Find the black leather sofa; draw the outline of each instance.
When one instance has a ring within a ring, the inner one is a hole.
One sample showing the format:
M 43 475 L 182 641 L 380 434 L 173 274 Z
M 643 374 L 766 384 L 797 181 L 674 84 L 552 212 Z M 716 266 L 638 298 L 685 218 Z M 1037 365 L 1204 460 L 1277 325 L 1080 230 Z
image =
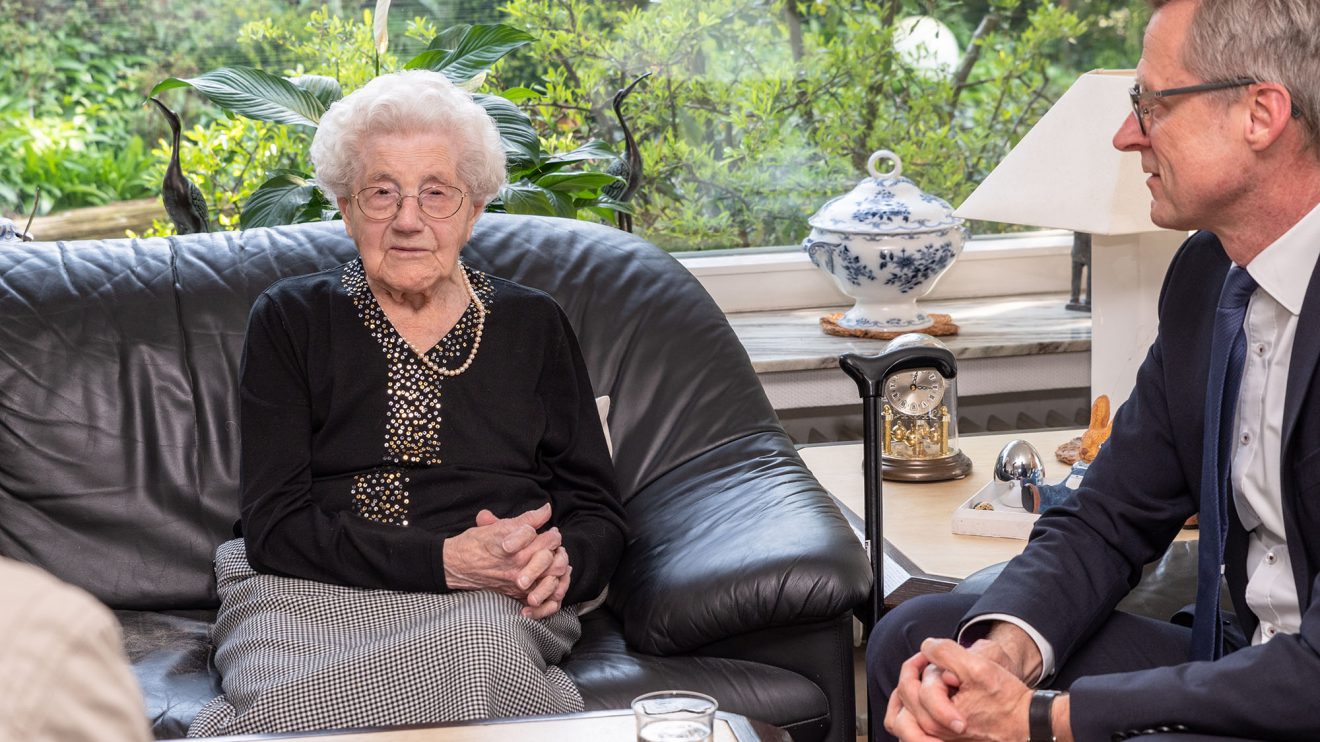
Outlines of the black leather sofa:
M 584 618 L 584 637 L 565 666 L 581 687 L 588 709 L 621 708 L 642 691 L 678 687 L 711 693 L 725 709 L 778 725 L 799 741 L 854 739 L 852 609 L 871 589 L 868 563 L 852 529 L 801 462 L 773 414 L 744 352 L 714 302 L 675 260 L 643 241 L 613 229 L 557 219 L 486 215 L 464 254 L 473 266 L 548 291 L 565 308 L 580 338 L 597 393 L 612 397 L 611 427 L 617 471 L 633 534 L 603 609 Z M 356 252 L 338 223 L 320 224 L 164 239 L 0 244 L 0 554 L 38 565 L 94 594 L 117 612 L 158 738 L 181 736 L 200 705 L 220 691 L 210 660 L 208 626 L 217 602 L 211 564 L 214 547 L 228 537 L 237 514 L 237 428 L 235 383 L 249 306 L 259 291 L 278 278 L 341 264 Z

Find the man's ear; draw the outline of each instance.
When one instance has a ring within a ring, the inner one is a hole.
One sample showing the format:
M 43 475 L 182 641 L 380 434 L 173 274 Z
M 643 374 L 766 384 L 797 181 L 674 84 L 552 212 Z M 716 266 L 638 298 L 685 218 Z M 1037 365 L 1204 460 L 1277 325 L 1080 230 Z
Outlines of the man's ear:
M 1285 87 L 1277 83 L 1265 82 L 1252 84 L 1248 89 L 1246 132 L 1247 141 L 1253 150 L 1260 151 L 1269 147 L 1281 136 L 1292 117 L 1292 106 L 1291 95 Z

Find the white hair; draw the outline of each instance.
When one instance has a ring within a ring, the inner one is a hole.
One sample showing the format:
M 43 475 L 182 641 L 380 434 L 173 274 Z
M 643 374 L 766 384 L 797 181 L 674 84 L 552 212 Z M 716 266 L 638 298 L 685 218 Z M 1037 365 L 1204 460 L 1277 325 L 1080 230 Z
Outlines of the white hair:
M 322 117 L 310 149 L 317 184 L 332 203 L 339 197 L 347 197 L 362 168 L 362 153 L 368 141 L 378 136 L 405 135 L 426 132 L 442 132 L 450 139 L 456 162 L 456 174 L 473 202 L 488 204 L 506 181 L 506 158 L 496 124 L 483 107 L 474 101 L 471 94 L 457 87 L 441 73 L 427 70 L 406 70 L 376 77 L 362 87 L 332 104 Z
M 1288 90 L 1312 152 L 1320 155 L 1320 4 L 1313 0 L 1199 0 L 1185 44 L 1182 63 L 1188 70 L 1206 81 L 1223 80 L 1246 76 L 1259 81 L 1279 83 Z M 1151 5 L 1157 10 L 1175 0 L 1151 0 Z M 1229 89 L 1218 96 L 1230 101 L 1235 93 Z

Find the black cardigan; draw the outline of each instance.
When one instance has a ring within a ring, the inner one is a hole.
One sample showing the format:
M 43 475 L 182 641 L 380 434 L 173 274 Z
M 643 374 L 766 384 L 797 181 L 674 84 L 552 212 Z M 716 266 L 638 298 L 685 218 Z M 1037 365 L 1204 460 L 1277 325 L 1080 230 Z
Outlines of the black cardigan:
M 506 518 L 550 502 L 574 571 L 566 604 L 593 597 L 603 590 L 622 552 L 627 535 L 589 379 L 568 320 L 553 299 L 539 291 L 473 271 L 468 272 L 488 311 L 478 351 L 466 373 L 444 378 L 427 369 L 399 338 L 361 279 L 361 263 L 357 259 L 335 269 L 276 282 L 259 297 L 251 312 L 241 374 L 241 524 L 251 564 L 259 571 L 365 588 L 438 592 L 448 591 L 443 572 L 443 540 L 472 527 L 481 508 Z M 477 314 L 471 305 L 458 326 L 428 354 L 439 366 L 454 369 L 466 359 Z

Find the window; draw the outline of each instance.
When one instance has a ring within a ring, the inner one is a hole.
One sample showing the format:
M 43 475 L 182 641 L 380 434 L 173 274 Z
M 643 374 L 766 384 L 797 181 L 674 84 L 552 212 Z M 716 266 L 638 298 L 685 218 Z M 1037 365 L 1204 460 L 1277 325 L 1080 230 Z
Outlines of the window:
M 1096 0 L 1074 8 L 1031 0 L 985 0 L 953 4 L 891 0 L 395 0 L 389 10 L 389 48 L 379 60 L 381 70 L 395 69 L 446 27 L 459 23 L 506 23 L 532 33 L 534 42 L 509 54 L 486 79 L 484 90 L 505 94 L 529 115 L 549 151 L 565 151 L 597 137 L 621 153 L 627 148 L 624 121 L 643 165 L 632 172 L 606 159 L 586 166 L 631 178 L 635 231 L 669 250 L 682 251 L 797 244 L 806 234 L 806 218 L 828 199 L 854 187 L 872 150 L 885 146 L 904 157 L 904 173 L 926 190 L 958 204 L 1081 69 L 1132 63 L 1144 0 Z M 142 93 L 165 76 L 184 77 L 223 65 L 248 64 L 283 75 L 326 74 L 353 88 L 376 72 L 369 15 L 377 2 L 298 2 L 291 0 L 114 0 L 89 6 L 69 0 L 37 4 L 0 0 L 0 16 L 21 57 L 0 71 L 0 117 L 19 119 L 36 112 L 37 126 L 9 126 L 19 134 L 0 141 L 0 201 L 12 215 L 30 208 L 35 185 L 45 186 L 44 211 L 153 194 L 169 152 L 162 120 L 140 105 Z M 255 188 L 280 167 L 306 170 L 305 131 L 226 119 L 198 94 L 167 91 L 185 121 L 184 169 L 203 189 L 224 228 L 237 226 L 237 211 Z M 60 182 L 59 171 L 108 172 L 111 183 Z M 80 167 L 34 171 L 29 163 L 78 159 Z M 613 94 L 640 79 L 630 93 L 614 112 Z M 995 225 L 972 225 L 976 234 L 993 232 Z M 940 23 L 921 16 L 937 8 Z

